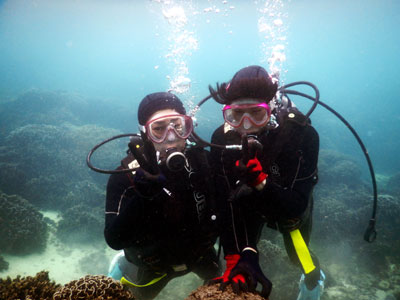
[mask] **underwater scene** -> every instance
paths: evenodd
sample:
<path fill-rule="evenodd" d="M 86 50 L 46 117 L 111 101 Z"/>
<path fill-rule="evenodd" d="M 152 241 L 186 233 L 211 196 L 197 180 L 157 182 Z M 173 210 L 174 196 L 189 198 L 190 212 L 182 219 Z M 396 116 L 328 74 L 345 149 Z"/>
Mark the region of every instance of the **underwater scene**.
<path fill-rule="evenodd" d="M 251 65 L 260 65 L 277 80 L 280 87 L 296 82 L 312 83 L 287 88 L 312 96 L 291 95 L 290 99 L 303 114 L 311 112 L 310 119 L 319 136 L 318 181 L 314 189 L 313 221 L 310 248 L 318 257 L 321 269 L 326 277 L 322 295 L 315 300 L 400 300 L 400 70 L 400 0 L 251 0 L 247 1 L 235 0 L 1 0 L 0 9 L 0 299 L 133 299 L 129 294 L 107 276 L 112 258 L 120 252 L 109 247 L 104 237 L 106 192 L 109 175 L 95 172 L 87 166 L 87 156 L 94 146 L 116 135 L 139 133 L 138 110 L 140 101 L 149 93 L 170 91 L 179 97 L 194 120 L 194 132 L 209 143 L 213 133 L 224 121 L 221 105 L 211 98 L 197 105 L 210 94 L 209 87 L 229 81 L 238 70 Z M 270 300 L 298 300 L 301 268 L 290 262 L 280 232 L 264 226 L 258 245 L 259 261 L 263 272 L 273 284 Z M 195 273 L 189 273 L 171 280 L 154 299 L 161 300 L 184 299 L 259 299 L 257 295 L 221 296 L 220 291 L 190 294 L 205 283 Z M 128 151 L 129 136 L 106 143 L 92 155 L 91 164 L 103 170 L 115 170 Z M 364 239 L 367 228 L 373 230 L 369 242 Z M 71 295 L 72 286 L 81 291 Z M 103 291 L 96 296 L 94 289 Z M 320 104 L 315 100 L 318 91 Z"/>

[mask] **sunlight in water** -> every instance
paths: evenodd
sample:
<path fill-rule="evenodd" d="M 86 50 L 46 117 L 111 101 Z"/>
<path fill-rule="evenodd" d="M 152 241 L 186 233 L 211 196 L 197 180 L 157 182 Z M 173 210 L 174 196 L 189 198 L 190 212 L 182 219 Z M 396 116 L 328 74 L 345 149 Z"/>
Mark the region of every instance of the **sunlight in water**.
<path fill-rule="evenodd" d="M 187 58 L 191 56 L 192 52 L 198 50 L 198 41 L 194 32 L 188 29 L 188 15 L 193 15 L 193 10 L 190 5 L 184 7 L 175 3 L 172 1 L 155 1 L 161 4 L 162 15 L 168 23 L 168 51 L 165 55 L 166 60 L 173 63 L 172 73 L 166 76 L 170 83 L 169 90 L 175 93 L 180 94 L 187 92 L 190 88 L 191 84 L 191 80 L 189 77 L 188 63 Z"/>
<path fill-rule="evenodd" d="M 284 21 L 287 17 L 287 13 L 283 12 L 284 5 L 282 0 L 275 0 L 271 1 L 265 1 L 262 7 L 258 9 L 260 14 L 258 21 L 258 30 L 263 39 L 261 45 L 261 50 L 262 54 L 261 61 L 268 62 L 270 74 L 275 78 L 279 79 L 282 73 L 286 73 L 288 71 L 283 69 L 283 64 L 286 60 L 285 50 L 287 41 L 286 36 L 287 27 Z"/>

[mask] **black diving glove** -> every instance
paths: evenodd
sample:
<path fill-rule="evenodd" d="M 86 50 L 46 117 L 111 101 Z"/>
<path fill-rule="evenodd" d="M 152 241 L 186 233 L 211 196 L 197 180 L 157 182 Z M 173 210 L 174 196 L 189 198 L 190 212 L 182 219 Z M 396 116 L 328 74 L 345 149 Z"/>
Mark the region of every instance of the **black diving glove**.
<path fill-rule="evenodd" d="M 137 144 L 130 143 L 129 147 L 133 155 L 136 159 L 140 166 L 136 171 L 134 178 L 134 182 L 136 190 L 143 196 L 147 197 L 151 197 L 159 193 L 162 189 L 165 184 L 166 180 L 165 176 L 161 172 L 159 168 L 157 160 L 156 151 L 152 142 L 148 140 L 146 134 L 142 134 L 143 146 L 141 147 L 137 147 Z"/>
<path fill-rule="evenodd" d="M 246 280 L 247 285 L 246 289 L 251 292 L 256 292 L 256 288 L 259 281 L 262 287 L 261 296 L 267 299 L 272 289 L 272 284 L 268 278 L 264 275 L 259 264 L 258 252 L 252 248 L 249 247 L 244 249 L 240 256 L 239 260 L 230 273 L 229 276 L 230 279 L 234 278 L 235 276 L 239 274 L 243 275 Z"/>
<path fill-rule="evenodd" d="M 152 174 L 148 172 L 142 168 L 136 169 L 136 173 L 134 177 L 134 182 L 136 190 L 143 196 L 147 197 L 151 197 L 159 193 L 162 189 L 166 181 L 166 180 L 165 176 L 161 173 L 156 174 Z"/>

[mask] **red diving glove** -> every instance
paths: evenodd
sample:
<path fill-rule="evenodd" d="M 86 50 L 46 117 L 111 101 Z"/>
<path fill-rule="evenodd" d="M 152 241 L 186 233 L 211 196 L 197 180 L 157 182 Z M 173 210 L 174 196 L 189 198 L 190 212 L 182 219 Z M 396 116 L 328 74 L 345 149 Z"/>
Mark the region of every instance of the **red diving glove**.
<path fill-rule="evenodd" d="M 211 284 L 216 283 L 221 283 L 220 287 L 219 289 L 223 291 L 226 287 L 227 285 L 232 284 L 232 287 L 235 293 L 239 292 L 240 288 L 244 289 L 246 284 L 245 279 L 241 274 L 236 275 L 229 279 L 231 271 L 236 265 L 240 258 L 240 254 L 231 254 L 225 256 L 226 264 L 226 269 L 223 275 L 215 278 L 210 281 Z"/>
<path fill-rule="evenodd" d="M 243 250 L 239 260 L 234 267 L 231 272 L 229 278 L 234 278 L 240 274 L 246 279 L 246 283 L 239 287 L 244 291 L 256 292 L 256 288 L 258 283 L 260 283 L 262 288 L 261 296 L 268 299 L 268 297 L 271 292 L 272 284 L 268 278 L 264 274 L 259 264 L 259 260 L 257 251 L 252 248 L 248 247 Z"/>
<path fill-rule="evenodd" d="M 263 172 L 261 164 L 259 160 L 258 160 L 256 156 L 255 158 L 251 159 L 250 158 L 245 166 L 243 160 L 240 160 L 236 161 L 236 166 L 240 176 L 249 186 L 255 187 L 262 183 L 268 176 L 267 174 Z"/>

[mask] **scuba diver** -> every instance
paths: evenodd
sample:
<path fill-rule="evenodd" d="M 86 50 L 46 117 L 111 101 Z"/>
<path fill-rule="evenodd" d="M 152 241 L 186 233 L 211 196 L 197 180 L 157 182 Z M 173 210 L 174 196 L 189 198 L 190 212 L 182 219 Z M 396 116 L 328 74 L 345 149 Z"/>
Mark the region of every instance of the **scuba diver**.
<path fill-rule="evenodd" d="M 217 230 L 210 214 L 209 200 L 212 196 L 208 158 L 209 152 L 189 141 L 193 128 L 192 118 L 188 116 L 180 99 L 172 93 L 160 92 L 147 95 L 141 102 L 137 112 L 141 135 L 132 135 L 127 156 L 122 160 L 121 165 L 113 172 L 104 171 L 103 173 L 113 173 L 109 178 L 107 188 L 105 216 L 105 238 L 108 245 L 115 250 L 124 250 L 115 256 L 110 266 L 109 275 L 127 285 L 138 299 L 153 299 L 171 279 L 193 272 L 206 281 L 220 275 L 221 271 L 218 257 L 214 247 L 217 237 Z M 89 164 L 91 152 L 87 161 L 91 168 L 100 171 Z"/>
<path fill-rule="evenodd" d="M 279 93 L 277 80 L 268 74 L 266 70 L 259 66 L 248 66 L 238 71 L 229 83 L 217 84 L 215 88 L 209 87 L 212 98 L 223 105 L 224 124 L 215 130 L 212 136 L 211 145 L 242 145 L 240 152 L 226 147 L 211 147 L 210 164 L 215 173 L 220 222 L 222 231 L 220 237 L 226 262 L 226 269 L 222 277 L 213 278 L 212 283 L 220 282 L 222 290 L 230 283 L 235 291 L 241 290 L 255 291 L 259 282 L 262 288 L 261 295 L 268 298 L 273 285 L 264 274 L 259 264 L 257 245 L 264 224 L 282 233 L 286 250 L 290 260 L 301 268 L 300 291 L 297 300 L 319 300 L 323 290 L 325 276 L 315 255 L 308 247 L 312 228 L 313 196 L 313 189 L 318 180 L 317 167 L 319 147 L 319 136 L 307 117 L 299 111 L 289 99 L 279 102 L 275 101 Z"/>
<path fill-rule="evenodd" d="M 170 93 L 154 93 L 145 97 L 139 107 L 138 114 L 140 134 L 121 134 L 103 141 L 92 148 L 86 159 L 88 167 L 99 173 L 111 174 L 107 188 L 105 238 L 111 248 L 122 251 L 115 256 L 110 265 L 109 275 L 129 286 L 138 298 L 153 299 L 171 279 L 193 271 L 205 280 L 212 278 L 211 283 L 221 283 L 220 289 L 230 284 L 235 292 L 242 290 L 255 291 L 259 282 L 262 287 L 261 295 L 268 298 L 273 285 L 264 274 L 259 264 L 257 245 L 264 224 L 282 233 L 289 258 L 301 268 L 300 291 L 297 300 L 318 300 L 323 292 L 325 276 L 319 266 L 318 258 L 308 249 L 312 227 L 313 189 L 318 180 L 317 167 L 319 147 L 319 135 L 312 126 L 309 117 L 318 104 L 330 111 L 345 124 L 357 140 L 368 163 L 373 189 L 373 206 L 372 215 L 364 235 L 364 240 L 371 243 L 376 239 L 377 186 L 373 167 L 366 148 L 357 133 L 341 115 L 320 100 L 318 88 L 310 82 L 302 81 L 287 84 L 278 88 L 278 80 L 269 74 L 261 66 L 249 66 L 238 71 L 230 82 L 219 85 L 214 89 L 210 86 L 210 95 L 200 101 L 191 113 L 193 117 L 203 103 L 212 97 L 223 106 L 224 124 L 214 131 L 211 143 L 201 139 L 193 130 L 192 118 L 187 115 L 182 103 L 176 96 Z M 93 153 L 103 145 L 113 140 L 131 136 L 128 153 L 116 170 L 105 170 L 94 167 L 90 160 Z M 304 116 L 289 99 L 290 94 L 310 99 L 315 103 Z M 219 233 L 227 268 L 221 277 L 217 277 L 220 273 L 219 255 L 213 247 Z M 288 88 L 297 85 L 308 85 L 314 89 L 315 97 Z M 211 155 L 204 150 L 206 146 L 211 146 Z"/>

